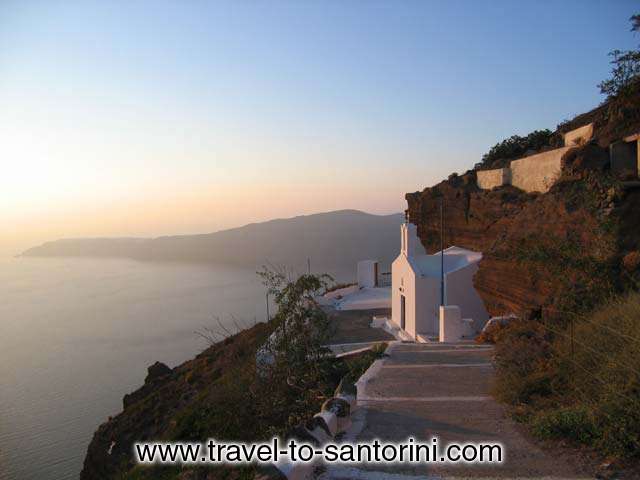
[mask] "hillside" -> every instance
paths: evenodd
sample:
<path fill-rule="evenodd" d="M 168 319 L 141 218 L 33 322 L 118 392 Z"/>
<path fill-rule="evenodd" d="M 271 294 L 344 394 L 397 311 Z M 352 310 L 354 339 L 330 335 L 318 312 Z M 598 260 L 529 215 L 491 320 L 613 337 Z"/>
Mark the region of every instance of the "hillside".
<path fill-rule="evenodd" d="M 275 265 L 286 265 L 299 270 L 306 270 L 307 258 L 311 259 L 312 265 L 328 271 L 354 266 L 359 259 L 377 258 L 384 264 L 389 264 L 398 252 L 399 226 L 403 220 L 402 214 L 374 215 L 354 210 L 343 210 L 330 212 L 268 221 L 208 234 L 160 237 L 151 239 L 123 238 L 66 239 L 49 242 L 24 252 L 22 256 L 64 257 L 68 256 L 97 257 L 118 257 L 154 261 L 184 261 L 222 263 L 255 267 L 268 262 Z"/>
<path fill-rule="evenodd" d="M 84 480 L 103 479 L 136 479 L 216 480 L 253 479 L 256 471 L 278 473 L 274 478 L 284 478 L 277 470 L 248 465 L 210 465 L 204 469 L 194 465 L 136 465 L 133 443 L 147 440 L 193 442 L 214 438 L 219 441 L 251 442 L 266 441 L 276 436 L 284 440 L 294 438 L 309 440 L 315 422 L 324 432 L 330 432 L 325 420 L 312 419 L 322 407 L 334 403 L 342 405 L 342 412 L 348 415 L 351 407 L 347 400 L 335 398 L 338 392 L 355 391 L 354 383 L 386 348 L 386 343 L 373 350 L 361 351 L 339 358 L 327 354 L 326 343 L 331 341 L 336 330 L 325 310 L 314 299 L 316 292 L 327 285 L 321 276 L 303 275 L 293 280 L 276 274 L 268 275 L 270 288 L 275 300 L 276 311 L 269 321 L 234 333 L 223 327 L 202 332 L 211 345 L 201 353 L 172 369 L 158 361 L 150 366 L 143 385 L 123 398 L 122 411 L 99 426 L 88 447 L 80 478 Z M 255 478 L 266 478 L 258 473 Z"/>
<path fill-rule="evenodd" d="M 234 392 L 236 396 L 232 399 L 228 386 L 251 370 L 246 366 L 255 360 L 255 350 L 265 341 L 271 330 L 266 323 L 258 323 L 253 327 L 211 346 L 194 358 L 172 369 L 160 363 L 150 366 L 143 386 L 123 398 L 123 411 L 98 427 L 89 446 L 80 478 L 87 479 L 124 478 L 124 472 L 133 468 L 132 451 L 133 442 L 152 438 L 157 439 L 195 437 L 200 433 L 204 436 L 209 433 L 198 432 L 207 416 L 212 414 L 210 405 L 223 402 L 244 401 L 248 391 Z M 240 430 L 245 432 L 249 440 L 257 427 L 250 431 L 245 423 Z M 247 419 L 237 414 L 235 418 L 238 424 Z"/>
<path fill-rule="evenodd" d="M 635 281 L 638 271 L 629 261 L 640 250 L 640 191 L 637 180 L 630 182 L 612 172 L 608 152 L 609 145 L 627 135 L 640 131 L 640 90 L 629 98 L 615 99 L 560 125 L 552 137 L 590 122 L 594 122 L 594 136 L 588 144 L 576 146 L 564 155 L 561 178 L 545 193 L 528 193 L 508 185 L 488 190 L 478 189 L 475 170 L 452 176 L 437 185 L 406 195 L 410 220 L 418 226 L 418 234 L 427 250 L 431 252 L 438 250 L 440 233 L 439 212 L 440 199 L 444 197 L 445 213 L 445 243 L 483 252 L 484 258 L 474 279 L 475 284 L 490 314 L 496 316 L 508 314 L 543 316 L 552 315 L 559 310 L 571 311 L 586 310 Z"/>

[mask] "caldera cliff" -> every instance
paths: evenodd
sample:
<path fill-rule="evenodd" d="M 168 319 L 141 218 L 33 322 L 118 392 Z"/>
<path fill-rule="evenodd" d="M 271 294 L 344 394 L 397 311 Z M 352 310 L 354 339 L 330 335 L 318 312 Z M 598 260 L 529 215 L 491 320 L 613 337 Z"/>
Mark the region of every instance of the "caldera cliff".
<path fill-rule="evenodd" d="M 428 253 L 440 250 L 440 202 L 443 201 L 445 246 L 455 245 L 483 252 L 483 259 L 473 281 L 491 316 L 514 314 L 521 316 L 558 315 L 590 308 L 608 296 L 637 281 L 640 243 L 640 183 L 636 175 L 611 168 L 610 145 L 640 131 L 640 94 L 637 90 L 631 97 L 613 100 L 558 127 L 539 151 L 549 150 L 559 145 L 562 133 L 593 123 L 593 135 L 589 141 L 577 145 L 563 154 L 561 175 L 546 193 L 529 193 L 509 185 L 483 190 L 476 185 L 478 169 L 504 167 L 511 158 L 501 158 L 488 165 L 481 165 L 461 175 L 453 174 L 446 180 L 422 191 L 406 194 L 408 218 L 418 227 L 418 234 Z"/>

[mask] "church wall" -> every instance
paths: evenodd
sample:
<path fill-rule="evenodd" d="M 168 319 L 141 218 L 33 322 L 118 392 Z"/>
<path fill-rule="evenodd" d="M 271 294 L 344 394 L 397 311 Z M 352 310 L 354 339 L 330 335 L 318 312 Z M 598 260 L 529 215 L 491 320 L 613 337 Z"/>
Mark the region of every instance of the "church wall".
<path fill-rule="evenodd" d="M 405 331 L 414 337 L 416 332 L 415 305 L 416 294 L 415 287 L 415 275 L 407 258 L 401 253 L 392 264 L 392 320 L 395 325 L 401 327 L 401 295 L 405 295 Z"/>
<path fill-rule="evenodd" d="M 416 333 L 437 336 L 439 331 L 439 315 L 440 293 L 440 282 L 439 278 L 429 277 L 417 277 L 416 282 Z"/>
<path fill-rule="evenodd" d="M 447 305 L 455 305 L 459 307 L 463 318 L 469 318 L 473 319 L 473 328 L 477 333 L 482 329 L 489 318 L 489 315 L 480 296 L 475 289 L 473 283 L 473 278 L 478 269 L 478 264 L 472 264 L 466 267 L 447 274 L 445 280 L 446 284 L 445 295 Z"/>

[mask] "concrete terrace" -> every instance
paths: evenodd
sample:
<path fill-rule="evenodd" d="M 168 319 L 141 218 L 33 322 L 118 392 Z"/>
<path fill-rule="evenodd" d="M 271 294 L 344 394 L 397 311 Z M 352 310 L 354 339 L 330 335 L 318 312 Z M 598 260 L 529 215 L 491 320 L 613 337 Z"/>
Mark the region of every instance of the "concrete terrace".
<path fill-rule="evenodd" d="M 378 343 L 382 343 L 395 340 L 393 336 L 381 329 L 370 327 L 371 322 L 374 315 L 390 317 L 390 309 L 355 310 L 343 311 L 338 311 L 331 307 L 323 307 L 329 318 L 331 334 L 331 340 L 328 346 L 335 355 L 343 355 L 367 349 Z"/>
<path fill-rule="evenodd" d="M 426 441 L 437 435 L 440 447 L 453 442 L 499 442 L 503 444 L 504 463 L 500 465 L 382 465 L 336 466 L 328 467 L 319 477 L 325 480 L 371 478 L 381 479 L 438 478 L 533 478 L 561 479 L 594 478 L 582 473 L 580 466 L 571 463 L 571 458 L 563 457 L 543 450 L 526 437 L 489 393 L 493 373 L 491 347 L 471 344 L 428 344 L 392 343 L 388 350 L 388 357 L 374 363 L 358 384 L 358 407 L 353 415 L 353 425 L 345 435 L 344 441 L 369 441 L 377 438 L 384 441 L 404 441 L 409 436 Z"/>

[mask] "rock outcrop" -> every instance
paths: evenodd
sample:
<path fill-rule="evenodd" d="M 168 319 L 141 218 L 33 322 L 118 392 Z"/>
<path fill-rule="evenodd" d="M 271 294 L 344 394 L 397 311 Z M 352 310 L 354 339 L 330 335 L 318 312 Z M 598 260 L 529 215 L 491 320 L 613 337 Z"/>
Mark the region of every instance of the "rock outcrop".
<path fill-rule="evenodd" d="M 429 253 L 440 250 L 440 202 L 444 201 L 444 221 L 445 247 L 454 245 L 484 252 L 484 257 L 473 281 L 491 315 L 558 315 L 564 311 L 575 311 L 597 304 L 601 297 L 620 289 L 628 279 L 623 270 L 623 259 L 640 248 L 640 190 L 622 182 L 609 171 L 608 144 L 631 131 L 640 131 L 639 101 L 623 108 L 618 105 L 601 106 L 577 119 L 595 123 L 594 139 L 589 144 L 576 146 L 565 153 L 562 159 L 563 169 L 561 177 L 547 193 L 527 193 L 508 185 L 490 190 L 482 190 L 476 185 L 476 171 L 469 171 L 462 175 L 452 175 L 445 181 L 424 190 L 406 195 L 409 220 L 418 226 L 418 235 Z M 575 121 L 561 126 L 556 135 L 579 126 Z"/>
<path fill-rule="evenodd" d="M 260 322 L 253 327 L 210 347 L 194 358 L 172 369 L 159 362 L 150 366 L 143 386 L 123 399 L 123 411 L 100 426 L 95 433 L 88 448 L 80 478 L 84 480 L 93 479 L 119 478 L 133 467 L 132 452 L 132 443 L 149 439 L 161 441 L 192 435 L 199 440 L 206 439 L 209 432 L 200 432 L 202 419 L 213 405 L 219 404 L 227 419 L 234 414 L 217 396 L 221 395 L 220 386 L 229 375 L 235 375 L 234 367 L 245 362 L 251 362 L 257 347 L 265 341 L 269 333 L 269 325 Z"/>

